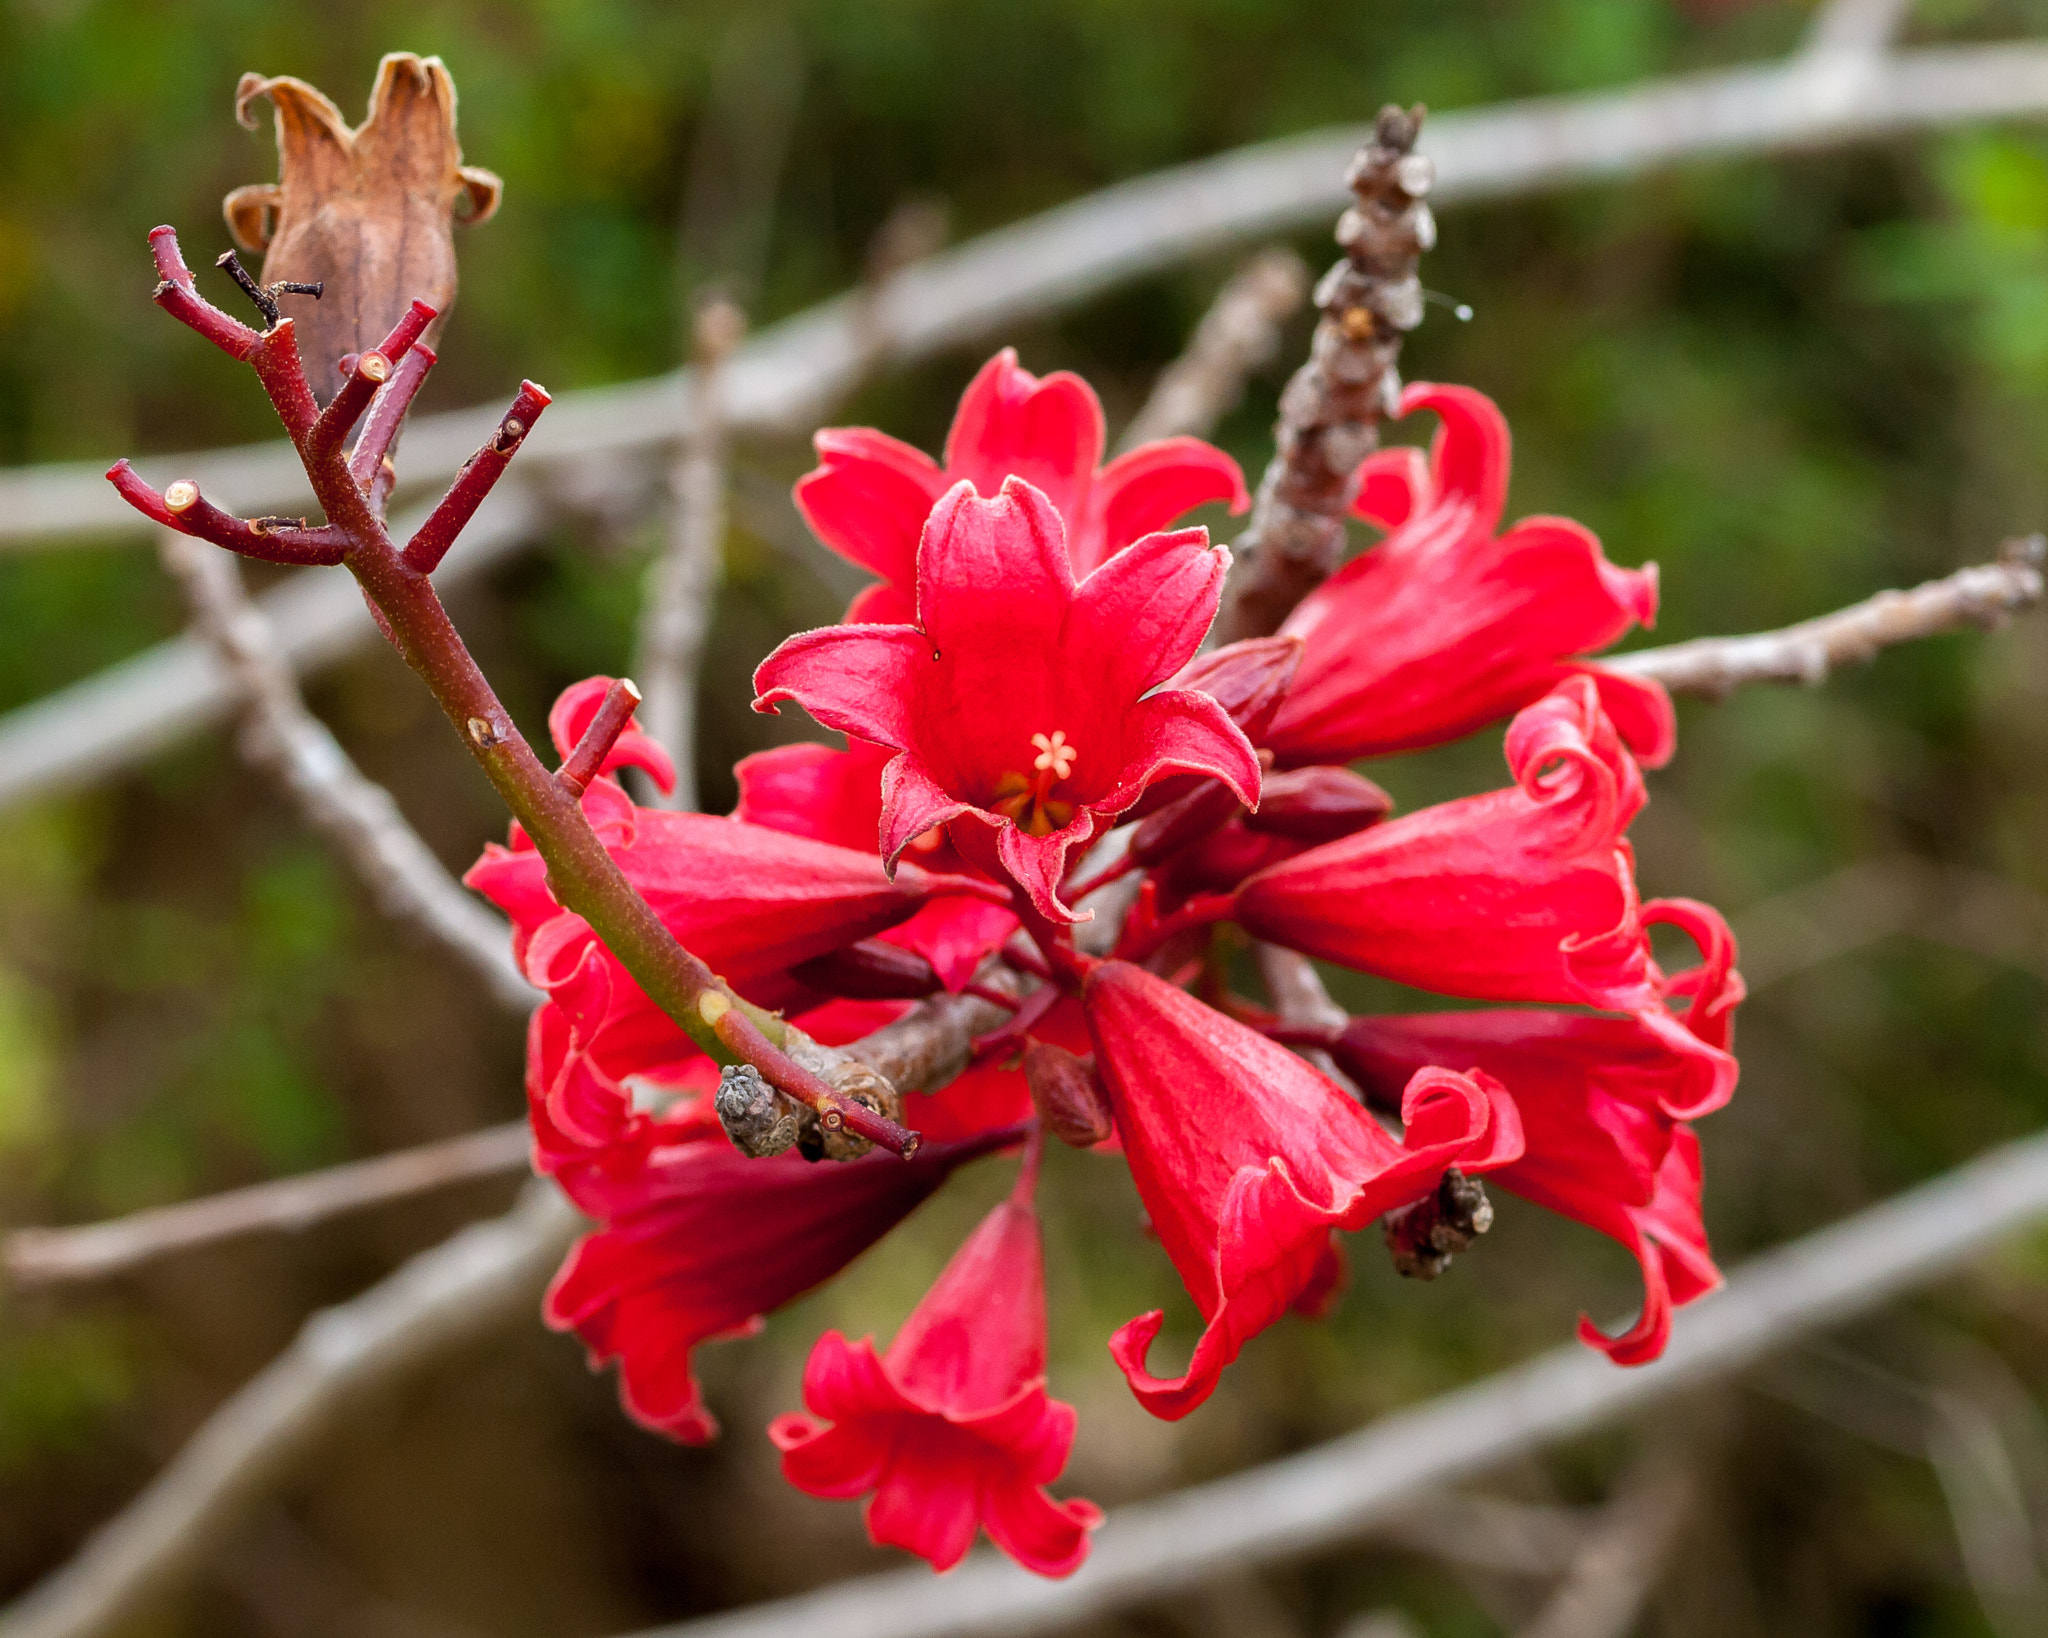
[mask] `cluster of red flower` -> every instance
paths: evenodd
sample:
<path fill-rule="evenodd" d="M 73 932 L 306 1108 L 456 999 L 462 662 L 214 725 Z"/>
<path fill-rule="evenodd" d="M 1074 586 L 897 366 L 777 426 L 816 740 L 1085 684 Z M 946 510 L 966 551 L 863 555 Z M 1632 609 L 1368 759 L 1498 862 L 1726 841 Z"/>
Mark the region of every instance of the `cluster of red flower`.
<path fill-rule="evenodd" d="M 695 1344 L 737 1334 L 849 1264 L 969 1160 L 1026 1144 L 1018 1187 L 968 1241 L 885 1353 L 830 1332 L 815 1347 L 799 1414 L 771 1426 L 791 1482 L 820 1497 L 870 1495 L 870 1533 L 949 1567 L 982 1529 L 1028 1568 L 1062 1575 L 1083 1561 L 1096 1509 L 1045 1495 L 1071 1449 L 1074 1412 L 1047 1396 L 1044 1291 L 1033 1187 L 1042 1128 L 1123 1156 L 1161 1243 L 1206 1323 L 1185 1374 L 1163 1381 L 1145 1368 L 1161 1314 L 1130 1320 L 1110 1346 L 1141 1402 L 1169 1419 L 1200 1405 L 1245 1342 L 1285 1312 L 1327 1309 L 1344 1278 L 1336 1236 L 1436 1195 L 1450 1171 L 1481 1175 L 1621 1241 L 1639 1260 L 1647 1297 L 1626 1335 L 1582 1334 L 1625 1364 L 1659 1353 L 1675 1306 L 1717 1283 L 1700 1220 L 1700 1154 L 1689 1124 L 1732 1093 L 1729 1033 L 1741 986 L 1722 919 L 1699 903 L 1638 900 L 1625 830 L 1645 799 L 1639 766 L 1671 755 L 1672 709 L 1662 691 L 1579 659 L 1655 613 L 1654 572 L 1617 569 L 1577 524 L 1534 518 L 1498 534 L 1508 475 L 1508 430 L 1489 401 L 1466 388 L 1412 387 L 1402 406 L 1439 416 L 1433 451 L 1387 450 L 1364 463 L 1356 510 L 1386 535 L 1305 601 L 1280 634 L 1197 656 L 1217 609 L 1227 557 L 1198 529 L 1153 533 L 1202 502 L 1247 503 L 1236 464 L 1192 438 L 1147 445 L 1098 470 L 1104 427 L 1095 395 L 1074 376 L 1031 377 L 1005 352 L 974 379 L 940 464 L 872 430 L 827 431 L 797 500 L 824 541 L 881 577 L 838 626 L 793 637 L 760 667 L 758 707 L 793 699 L 851 741 L 845 751 L 801 744 L 746 759 L 733 818 L 638 808 L 611 778 L 591 782 L 584 809 L 629 878 L 683 942 L 759 1004 L 785 1008 L 820 1041 L 850 1041 L 898 1015 L 914 996 L 963 988 L 991 956 L 1041 980 L 975 1067 L 904 1112 L 926 1141 L 910 1159 L 747 1159 L 721 1140 L 713 1068 L 546 886 L 543 862 L 518 833 L 468 877 L 512 916 L 522 967 L 549 995 L 530 1028 L 529 1090 L 538 1161 L 598 1223 L 554 1283 L 546 1312 L 620 1370 L 629 1412 L 685 1441 L 715 1432 L 690 1368 Z M 1305 1032 L 1226 992 L 1210 935 L 1226 919 L 1262 941 L 1447 996 L 1523 1006 L 1388 1017 Z M 1391 819 L 1389 799 L 1342 763 L 1445 741 L 1508 715 L 1508 787 Z M 1076 948 L 1087 895 L 1141 871 L 1141 888 L 1107 960 Z M 597 678 L 564 694 L 550 725 L 566 753 L 607 685 Z M 1669 975 L 1651 958 L 1649 927 L 1663 921 L 1690 935 L 1701 964 Z M 671 777 L 661 748 L 629 730 L 606 763 Z M 1378 1117 L 1283 1043 L 1321 1045 L 1364 1090 Z"/>

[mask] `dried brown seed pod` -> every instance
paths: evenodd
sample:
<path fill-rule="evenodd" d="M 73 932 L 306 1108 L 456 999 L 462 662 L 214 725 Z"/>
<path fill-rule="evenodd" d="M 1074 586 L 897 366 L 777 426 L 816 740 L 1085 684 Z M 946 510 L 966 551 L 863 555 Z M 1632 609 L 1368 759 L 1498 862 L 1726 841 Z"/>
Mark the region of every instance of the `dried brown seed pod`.
<path fill-rule="evenodd" d="M 458 215 L 474 224 L 495 212 L 503 186 L 492 172 L 461 164 L 454 83 L 438 58 L 396 52 L 382 58 L 364 122 L 352 131 L 327 96 L 298 78 L 244 74 L 236 93 L 236 118 L 253 130 L 255 99 L 268 96 L 275 110 L 281 181 L 236 189 L 224 199 L 224 215 L 239 245 L 265 254 L 262 283 L 324 283 L 321 299 L 295 304 L 292 313 L 310 379 L 323 403 L 340 387 L 339 359 L 374 348 L 416 298 L 442 314 L 422 339 L 432 342 L 456 295 L 457 273 L 451 225 Z"/>

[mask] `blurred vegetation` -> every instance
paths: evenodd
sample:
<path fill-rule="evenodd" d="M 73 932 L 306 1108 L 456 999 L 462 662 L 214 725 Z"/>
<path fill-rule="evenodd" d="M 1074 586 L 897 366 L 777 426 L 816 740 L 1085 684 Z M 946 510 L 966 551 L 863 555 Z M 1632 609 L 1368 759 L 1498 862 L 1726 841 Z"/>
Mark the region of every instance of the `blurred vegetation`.
<path fill-rule="evenodd" d="M 1447 108 L 1777 55 L 1796 42 L 1808 8 L 1775 0 L 1451 0 L 1400 9 L 1270 0 L 791 0 L 786 4 L 429 0 L 304 9 L 230 0 L 0 2 L 0 463 L 84 459 L 263 438 L 267 411 L 250 383 L 148 305 L 142 234 L 168 219 L 210 260 L 224 190 L 275 174 L 270 135 L 237 130 L 228 104 L 242 70 L 303 75 L 356 116 L 381 51 L 441 52 L 461 85 L 464 149 L 508 184 L 500 218 L 462 239 L 465 280 L 428 407 L 497 399 L 523 374 L 561 390 L 670 368 L 685 294 L 722 276 L 763 324 L 853 283 L 877 227 L 905 200 L 942 200 L 959 238 L 1163 164 L 1417 100 Z M 1583 517 L 1620 561 L 1662 564 L 1666 638 L 1773 625 L 1990 556 L 2001 536 L 2048 523 L 2048 137 L 2014 129 L 1761 163 L 1718 163 L 1546 199 L 1448 211 L 1425 278 L 1477 310 L 1464 327 L 1436 315 L 1409 343 L 1408 375 L 1473 382 L 1501 401 L 1517 433 L 1513 510 Z M 448 961 L 397 934 L 217 733 L 89 794 L 0 814 L 0 1224 L 82 1220 L 468 1129 L 519 1112 L 521 1030 Z M 869 1568 L 856 1513 L 782 1488 L 759 1424 L 792 1403 L 804 1350 L 822 1324 L 887 1334 L 1003 1181 L 992 1167 L 968 1176 L 848 1280 L 701 1362 L 727 1439 L 683 1452 L 632 1429 L 566 1343 L 531 1327 L 371 1408 L 224 1557 L 168 1633 L 394 1630 L 560 1636 L 619 1629 Z M 1764 689 L 1682 713 L 1682 750 L 1636 829 L 1645 893 L 1706 896 L 1735 914 L 1853 861 L 1908 853 L 2048 892 L 2048 625 L 1933 640 L 1810 693 Z M 1328 1327 L 1282 1324 L 1251 1348 L 1210 1407 L 1171 1428 L 1141 1415 L 1106 1362 L 1107 1330 L 1146 1306 L 1189 1316 L 1116 1168 L 1062 1154 L 1047 1179 L 1058 1392 L 1083 1410 L 1070 1488 L 1109 1503 L 1263 1459 L 1566 1338 L 1576 1312 L 1627 1312 L 1634 1275 L 1611 1245 L 1510 1199 L 1491 1238 L 1434 1287 L 1404 1286 L 1362 1240 L 1347 1305 Z M 1762 988 L 1742 1015 L 1743 1091 L 1705 1127 L 1709 1225 L 1728 1264 L 2048 1120 L 2047 969 L 1897 938 Z M 320 1304 L 342 1298 L 510 1191 L 500 1183 L 316 1231 L 183 1257 L 106 1288 L 0 1302 L 0 1593 L 54 1565 Z M 1528 1497 L 1592 1500 L 1641 1443 L 1682 1448 L 1706 1495 L 1652 1620 L 1666 1634 L 1983 1634 L 1938 1485 L 1926 1466 L 1795 1407 L 1767 1376 L 1505 1477 Z M 530 731 L 563 682 L 625 665 L 653 521 L 622 533 L 578 525 L 456 600 L 456 615 Z M 960 385 L 993 344 L 1014 341 L 1031 369 L 1079 368 L 1126 417 L 1229 270 L 1229 260 L 1185 268 L 869 386 L 842 412 L 936 449 Z M 176 630 L 177 601 L 141 545 L 0 555 L 0 709 L 28 701 Z M 2048 1382 L 2048 1241 L 2037 1241 L 1861 1328 L 1843 1344 L 1912 1378 L 2016 1383 L 2028 1416 Z M 316 678 L 313 704 L 456 868 L 503 820 L 404 668 L 378 653 Z M 743 678 L 781 634 L 835 615 L 845 589 L 821 562 L 741 530 L 732 539 L 707 680 L 705 790 L 728 802 L 731 759 L 801 724 L 751 717 Z M 1530 1591 L 1363 1549 L 1273 1573 L 1264 1589 L 1304 1634 L 1391 1604 L 1436 1638 L 1501 1631 Z M 703 205 L 734 142 L 706 109 L 756 110 L 748 74 L 769 72 L 792 113 L 782 171 L 757 219 Z M 1407 807 L 1499 782 L 1498 736 L 1374 770 Z M 2042 0 L 1927 0 L 1916 32 L 1951 39 L 2048 33 Z M 1219 435 L 1254 472 L 1306 323 Z M 1228 1602 L 1189 1597 L 1100 1631 L 1223 1633 Z M 807 464 L 798 443 L 744 449 L 740 483 L 773 491 Z"/>

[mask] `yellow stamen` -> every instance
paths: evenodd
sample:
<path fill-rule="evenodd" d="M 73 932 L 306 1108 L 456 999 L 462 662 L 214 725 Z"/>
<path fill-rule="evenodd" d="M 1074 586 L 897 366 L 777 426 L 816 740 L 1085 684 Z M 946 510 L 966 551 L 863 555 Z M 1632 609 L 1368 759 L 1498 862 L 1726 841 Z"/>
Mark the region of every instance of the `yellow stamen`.
<path fill-rule="evenodd" d="M 1033 763 L 1034 768 L 1041 773 L 1051 773 L 1054 780 L 1063 780 L 1069 777 L 1078 758 L 1078 749 L 1068 743 L 1063 731 L 1055 730 L 1049 737 L 1042 733 L 1033 733 L 1031 743 L 1040 753 Z"/>

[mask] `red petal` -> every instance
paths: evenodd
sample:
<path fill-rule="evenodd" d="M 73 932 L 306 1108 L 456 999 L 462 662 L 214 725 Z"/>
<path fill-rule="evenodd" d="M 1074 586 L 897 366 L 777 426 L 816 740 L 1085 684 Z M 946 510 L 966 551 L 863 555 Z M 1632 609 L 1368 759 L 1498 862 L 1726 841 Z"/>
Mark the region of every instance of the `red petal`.
<path fill-rule="evenodd" d="M 870 742 L 902 749 L 912 741 L 911 702 L 915 687 L 932 664 L 932 644 L 922 633 L 908 626 L 833 626 L 796 635 L 784 641 L 756 670 L 754 710 L 771 714 L 779 700 L 794 699 L 822 724 Z"/>
<path fill-rule="evenodd" d="M 905 1429 L 896 1446 L 894 1458 L 878 1484 L 866 1516 L 870 1536 L 877 1546 L 896 1546 L 921 1556 L 942 1572 L 958 1563 L 972 1544 L 978 1528 L 981 1475 L 966 1442 L 944 1427 L 934 1429 L 921 1420 Z"/>
<path fill-rule="evenodd" d="M 1234 514 L 1243 512 L 1250 503 L 1239 464 L 1225 452 L 1193 437 L 1177 437 L 1147 443 L 1115 459 L 1094 478 L 1086 522 L 1076 531 L 1073 543 L 1077 575 L 1084 575 L 1140 537 L 1166 528 L 1188 511 L 1205 504 L 1227 500 Z"/>
<path fill-rule="evenodd" d="M 844 751 L 813 743 L 792 744 L 749 755 L 734 766 L 740 796 L 734 817 L 740 821 L 857 850 L 872 850 L 876 844 L 881 806 L 879 781 L 891 755 L 887 749 L 855 741 Z"/>
<path fill-rule="evenodd" d="M 796 482 L 793 499 L 806 521 L 824 543 L 855 564 L 907 590 L 914 584 L 917 547 L 926 517 L 947 486 L 946 476 L 929 455 L 867 427 L 821 430 L 813 437 L 821 464 Z"/>
<path fill-rule="evenodd" d="M 1071 1574 L 1087 1559 L 1089 1533 L 1101 1524 L 1104 1515 L 1093 1503 L 1077 1498 L 1055 1503 L 1037 1486 L 1020 1482 L 987 1484 L 982 1496 L 982 1521 L 994 1543 L 1024 1568 L 1042 1576 L 1058 1578 Z"/>
<path fill-rule="evenodd" d="M 1460 502 L 1472 508 L 1479 528 L 1489 533 L 1496 527 L 1504 510 L 1510 466 L 1510 436 L 1506 419 L 1489 397 L 1469 387 L 1414 382 L 1402 393 L 1401 415 L 1425 409 L 1437 413 L 1441 422 L 1430 452 L 1431 506 Z"/>
<path fill-rule="evenodd" d="M 1197 528 L 1147 535 L 1108 560 L 1081 581 L 1069 618 L 1071 648 L 1101 658 L 1100 686 L 1108 697 L 1121 704 L 1166 681 L 1192 660 L 1213 621 L 1229 561 L 1227 552 L 1210 547 L 1206 529 Z"/>
<path fill-rule="evenodd" d="M 1083 379 L 1063 371 L 1040 379 L 1017 367 L 1015 349 L 1005 349 L 984 365 L 964 392 L 945 446 L 945 467 L 948 480 L 967 479 L 982 496 L 994 497 L 1009 477 L 1022 477 L 1046 495 L 1071 529 L 1083 521 L 1089 488 L 1104 447 L 1104 424 L 1099 399 Z"/>
<path fill-rule="evenodd" d="M 1381 450 L 1367 457 L 1358 468 L 1359 488 L 1352 507 L 1353 514 L 1389 532 L 1408 522 L 1419 508 L 1427 505 L 1433 491 L 1425 452 L 1409 446 Z"/>

